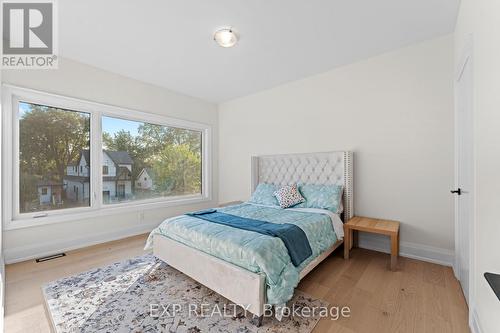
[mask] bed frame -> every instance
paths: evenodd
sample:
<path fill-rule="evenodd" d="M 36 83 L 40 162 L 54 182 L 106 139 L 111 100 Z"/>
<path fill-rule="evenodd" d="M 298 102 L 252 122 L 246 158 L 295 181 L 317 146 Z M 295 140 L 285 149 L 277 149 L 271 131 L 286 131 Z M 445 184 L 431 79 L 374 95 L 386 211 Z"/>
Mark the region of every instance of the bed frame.
<path fill-rule="evenodd" d="M 163 236 L 155 234 L 153 250 L 154 255 L 195 280 L 237 304 L 248 306 L 248 311 L 259 318 L 259 325 L 261 322 L 266 301 L 266 294 L 265 275 L 261 273 L 255 273 L 242 268 Z M 278 185 L 297 183 L 344 185 L 343 208 L 343 218 L 344 222 L 353 216 L 353 153 L 348 151 L 335 152 L 258 156 L 252 157 L 252 191 L 261 182 L 270 183 Z M 342 244 L 344 240 L 338 240 L 335 244 L 306 266 L 300 273 L 300 280 L 305 276 Z"/>

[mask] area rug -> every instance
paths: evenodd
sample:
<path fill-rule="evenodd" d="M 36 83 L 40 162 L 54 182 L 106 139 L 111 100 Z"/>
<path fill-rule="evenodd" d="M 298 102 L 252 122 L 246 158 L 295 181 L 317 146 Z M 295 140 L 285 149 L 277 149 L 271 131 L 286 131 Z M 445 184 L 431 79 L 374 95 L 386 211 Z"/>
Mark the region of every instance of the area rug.
<path fill-rule="evenodd" d="M 166 264 L 152 255 L 148 254 L 52 282 L 42 287 L 45 299 L 55 332 L 193 332 L 294 332 L 307 333 L 311 331 L 320 319 L 320 315 L 289 315 L 279 322 L 274 316 L 265 317 L 261 327 L 256 327 L 251 314 L 246 314 L 243 308 L 236 305 Z M 314 298 L 298 290 L 288 305 L 289 309 L 328 307 L 324 301 Z"/>

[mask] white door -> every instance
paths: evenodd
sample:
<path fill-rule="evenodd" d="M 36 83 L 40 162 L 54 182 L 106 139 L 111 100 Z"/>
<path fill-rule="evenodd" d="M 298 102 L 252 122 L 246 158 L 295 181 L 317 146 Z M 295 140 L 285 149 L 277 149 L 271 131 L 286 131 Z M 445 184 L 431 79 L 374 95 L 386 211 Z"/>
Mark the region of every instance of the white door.
<path fill-rule="evenodd" d="M 473 93 L 472 61 L 470 55 L 465 55 L 458 73 L 456 86 L 456 188 L 452 191 L 456 196 L 456 234 L 455 246 L 456 264 L 456 273 L 462 287 L 467 302 L 469 302 L 469 274 L 471 266 L 471 252 L 473 237 L 473 214 L 474 209 L 473 200 L 474 176 L 473 151 L 473 103 L 472 99 Z"/>

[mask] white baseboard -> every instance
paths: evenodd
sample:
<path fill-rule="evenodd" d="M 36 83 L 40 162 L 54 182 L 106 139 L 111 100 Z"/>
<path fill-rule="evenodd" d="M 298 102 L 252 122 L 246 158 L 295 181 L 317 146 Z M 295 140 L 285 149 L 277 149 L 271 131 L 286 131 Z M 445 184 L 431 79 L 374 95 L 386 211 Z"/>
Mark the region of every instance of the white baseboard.
<path fill-rule="evenodd" d="M 479 319 L 478 314 L 475 308 L 476 307 L 471 307 L 470 310 L 471 311 L 470 318 L 470 324 L 469 322 L 470 328 L 472 333 L 482 333 L 482 331 Z"/>
<path fill-rule="evenodd" d="M 57 242 L 50 242 L 7 249 L 4 250 L 4 259 L 7 264 L 23 261 L 45 256 L 52 254 L 76 249 L 145 233 L 150 231 L 158 225 L 141 225 L 119 230 L 93 234 L 83 237 L 68 239 Z M 454 260 L 454 251 L 424 245 L 406 242 L 400 242 L 400 254 L 401 256 L 449 266 L 453 266 Z M 388 253 L 390 253 L 390 240 L 386 237 L 372 234 L 360 233 L 359 238 L 359 246 L 363 248 Z"/>
<path fill-rule="evenodd" d="M 400 242 L 400 256 L 448 266 L 453 267 L 454 261 L 454 251 L 425 245 L 407 242 Z M 387 236 L 364 233 L 359 233 L 359 247 L 367 249 L 386 253 L 390 253 L 390 240 Z"/>
<path fill-rule="evenodd" d="M 97 233 L 85 236 L 57 241 L 49 242 L 27 246 L 15 247 L 17 248 L 4 249 L 4 259 L 6 264 L 10 264 L 46 256 L 56 253 L 64 252 L 111 241 L 146 233 L 154 229 L 159 224 L 152 224 L 148 225 L 140 225 L 122 229 L 120 230 Z"/>

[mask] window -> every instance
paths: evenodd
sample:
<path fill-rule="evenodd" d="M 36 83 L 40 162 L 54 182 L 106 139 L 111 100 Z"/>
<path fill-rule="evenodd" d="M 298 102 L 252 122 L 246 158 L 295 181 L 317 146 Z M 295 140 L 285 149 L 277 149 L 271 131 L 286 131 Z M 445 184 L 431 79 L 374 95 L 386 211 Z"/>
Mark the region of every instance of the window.
<path fill-rule="evenodd" d="M 110 214 L 205 201 L 210 199 L 210 152 L 211 128 L 206 125 L 44 93 L 5 85 L 2 90 L 2 123 L 5 141 L 3 160 L 13 164 L 3 172 L 3 208 L 5 213 L 7 229 L 100 216 L 106 211 Z"/>
<path fill-rule="evenodd" d="M 89 206 L 89 195 L 82 197 L 77 201 L 65 191 L 65 184 L 73 184 L 74 176 L 68 176 L 68 168 L 71 164 L 81 159 L 83 150 L 89 152 L 90 122 L 90 115 L 86 113 L 20 101 L 18 105 L 19 129 L 19 209 L 20 213 L 34 212 L 84 206 Z M 42 185 L 47 185 L 51 187 L 53 199 L 48 202 L 39 197 L 37 188 Z M 40 195 L 47 195 L 48 187 L 43 187 Z M 80 178 L 78 182 L 86 181 Z"/>
<path fill-rule="evenodd" d="M 105 203 L 109 204 L 156 198 L 163 198 L 202 194 L 202 132 L 198 131 L 123 119 L 104 116 L 102 122 L 103 160 L 116 164 L 116 173 L 103 177 L 104 186 L 110 188 L 117 194 Z M 136 183 L 140 190 L 136 189 L 134 183 L 146 169 L 155 187 L 142 188 L 141 183 Z"/>

